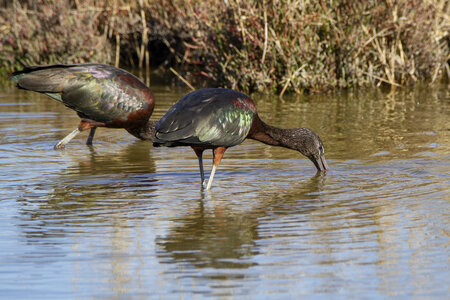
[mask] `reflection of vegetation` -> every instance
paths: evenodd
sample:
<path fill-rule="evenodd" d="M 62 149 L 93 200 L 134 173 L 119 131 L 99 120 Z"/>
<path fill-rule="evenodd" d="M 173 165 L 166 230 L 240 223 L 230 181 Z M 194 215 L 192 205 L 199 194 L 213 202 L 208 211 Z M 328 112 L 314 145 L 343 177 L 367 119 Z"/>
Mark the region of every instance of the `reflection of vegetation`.
<path fill-rule="evenodd" d="M 19 189 L 22 204 L 21 219 L 26 220 L 23 230 L 29 238 L 36 237 L 43 238 L 47 237 L 62 236 L 78 225 L 84 227 L 90 224 L 110 224 L 121 218 L 128 219 L 127 215 L 131 214 L 135 220 L 135 212 L 148 209 L 149 202 L 144 200 L 149 200 L 154 196 L 156 179 L 147 175 L 154 173 L 155 167 L 149 149 L 152 144 L 140 141 L 131 144 L 121 152 L 109 153 L 101 155 L 92 150 L 88 158 L 81 156 L 77 153 L 67 152 L 64 156 L 73 156 L 74 163 L 59 175 L 46 175 L 40 182 L 31 186 L 25 185 Z"/>
<path fill-rule="evenodd" d="M 258 112 L 264 119 L 284 127 L 296 127 L 307 126 L 322 134 L 325 148 L 325 155 L 329 160 L 338 157 L 342 159 L 389 159 L 403 157 L 407 158 L 419 152 L 428 151 L 430 145 L 439 144 L 443 146 L 433 150 L 439 152 L 445 149 L 447 135 L 445 131 L 449 126 L 448 112 L 450 105 L 448 100 L 450 96 L 448 86 L 444 84 L 431 87 L 423 84 L 418 84 L 413 88 L 397 89 L 386 94 L 382 89 L 351 89 L 334 93 L 328 93 L 298 96 L 296 101 L 258 101 Z M 277 151 L 269 148 L 267 151 Z"/>
<path fill-rule="evenodd" d="M 70 169 L 73 170 L 84 176 L 114 174 L 114 175 L 143 174 L 153 173 L 155 169 L 154 162 L 150 154 L 151 154 L 152 145 L 150 142 L 142 141 L 135 141 L 118 153 L 114 152 L 112 153 L 108 152 L 100 154 L 96 152 L 96 147 L 90 147 L 91 154 L 89 159 L 80 159 L 79 155 L 76 154 L 69 151 L 65 152 L 65 156 L 73 157 L 73 161 L 76 166 Z"/>
<path fill-rule="evenodd" d="M 448 70 L 449 36 L 448 0 L 424 1 L 381 1 L 293 1 L 184 0 L 128 1 L 122 0 L 84 1 L 62 0 L 16 0 L 0 2 L 0 45 L 0 68 L 10 70 L 24 64 L 95 61 L 117 63 L 142 66 L 151 61 L 153 65 L 178 63 L 195 69 L 197 74 L 209 79 L 216 85 L 232 87 L 244 90 L 294 91 L 313 90 L 383 82 L 396 85 L 422 78 L 435 80 Z"/>
<path fill-rule="evenodd" d="M 386 94 L 375 91 L 371 94 L 365 93 L 350 93 L 342 94 L 334 101 L 326 105 L 330 113 L 325 118 L 333 125 L 328 128 L 329 133 L 326 144 L 334 146 L 328 148 L 340 157 L 350 159 L 371 158 L 377 160 L 385 158 L 389 159 L 403 157 L 410 157 L 417 153 L 425 151 L 430 144 L 435 143 L 445 135 L 441 130 L 445 130 L 448 119 L 444 112 L 449 109 L 445 99 L 448 99 L 448 89 L 445 85 L 432 89 L 417 85 L 416 89 L 399 90 Z M 378 153 L 382 156 L 372 156 Z"/>

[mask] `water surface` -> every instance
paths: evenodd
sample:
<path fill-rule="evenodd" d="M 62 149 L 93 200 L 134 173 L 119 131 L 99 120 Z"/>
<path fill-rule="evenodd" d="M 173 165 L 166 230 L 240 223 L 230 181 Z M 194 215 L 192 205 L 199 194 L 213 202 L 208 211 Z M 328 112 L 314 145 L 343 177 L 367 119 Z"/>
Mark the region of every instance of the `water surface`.
<path fill-rule="evenodd" d="M 153 148 L 150 142 L 136 140 L 124 130 L 98 128 L 93 147 L 84 145 L 88 133 L 82 133 L 61 151 L 53 151 L 54 144 L 75 128 L 79 121 L 75 113 L 52 99 L 30 92 L 18 91 L 11 85 L 0 91 L 0 278 L 0 297 L 5 299 L 126 298 L 201 298 L 205 297 L 263 299 L 299 298 L 338 299 L 383 299 L 390 297 L 405 299 L 447 299 L 449 294 L 450 278 L 448 255 L 449 238 L 450 138 L 450 95 L 448 86 L 420 86 L 388 93 L 376 90 L 285 98 L 284 102 L 269 96 L 254 96 L 261 118 L 270 124 L 282 127 L 310 127 L 322 137 L 330 170 L 326 175 L 316 175 L 312 163 L 294 151 L 249 141 L 228 150 L 217 172 L 210 192 L 201 191 L 197 160 L 191 148 Z M 158 86 L 152 86 L 157 103 L 152 119 L 158 119 L 187 90 Z M 205 158 L 205 166 L 209 173 L 211 156 L 209 152 Z"/>

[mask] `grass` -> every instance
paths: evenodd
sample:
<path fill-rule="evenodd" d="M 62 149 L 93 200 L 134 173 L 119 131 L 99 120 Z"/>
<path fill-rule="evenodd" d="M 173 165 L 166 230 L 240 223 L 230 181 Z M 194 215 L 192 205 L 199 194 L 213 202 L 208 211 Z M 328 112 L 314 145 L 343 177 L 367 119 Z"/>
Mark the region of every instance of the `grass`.
<path fill-rule="evenodd" d="M 374 0 L 370 1 L 330 0 L 313 1 L 301 0 L 246 0 L 152 0 L 127 1 L 123 0 L 68 0 L 48 1 L 15 0 L 0 5 L 0 68 L 9 72 L 24 65 L 94 61 L 139 68 L 153 69 L 170 74 L 170 66 L 197 86 L 203 85 L 229 87 L 248 92 L 258 91 L 283 94 L 289 92 L 301 93 L 368 85 L 388 85 L 396 87 L 424 80 L 431 82 L 449 78 L 450 3 L 443 0 Z"/>

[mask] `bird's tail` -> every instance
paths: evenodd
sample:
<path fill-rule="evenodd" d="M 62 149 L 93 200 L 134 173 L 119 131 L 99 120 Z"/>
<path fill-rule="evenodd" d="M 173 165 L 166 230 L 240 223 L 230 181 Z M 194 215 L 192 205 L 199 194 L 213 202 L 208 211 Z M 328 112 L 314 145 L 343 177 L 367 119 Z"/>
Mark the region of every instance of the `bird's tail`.
<path fill-rule="evenodd" d="M 156 136 L 158 135 L 156 133 L 152 140 L 154 148 L 155 147 L 161 147 L 159 146 L 171 147 L 176 146 L 173 142 L 160 139 Z"/>
<path fill-rule="evenodd" d="M 157 147 L 164 146 L 164 141 L 159 140 L 157 137 L 153 137 L 153 147 Z"/>
<path fill-rule="evenodd" d="M 154 137 L 153 140 L 153 146 L 156 147 L 164 146 L 167 147 L 186 146 L 188 146 L 191 144 L 187 144 L 180 142 L 166 141 L 160 140 L 156 137 Z"/>
<path fill-rule="evenodd" d="M 14 72 L 10 78 L 10 80 L 16 82 L 18 88 L 37 92 L 46 93 L 58 93 L 62 92 L 63 86 L 67 80 L 70 73 L 68 73 L 66 65 L 51 65 L 47 66 L 37 66 L 27 67 L 22 70 Z"/>

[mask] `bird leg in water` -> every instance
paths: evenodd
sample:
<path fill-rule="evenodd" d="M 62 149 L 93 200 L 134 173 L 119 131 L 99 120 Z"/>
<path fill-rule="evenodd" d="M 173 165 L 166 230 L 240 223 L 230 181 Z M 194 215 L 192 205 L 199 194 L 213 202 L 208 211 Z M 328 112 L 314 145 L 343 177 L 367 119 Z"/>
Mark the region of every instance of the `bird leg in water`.
<path fill-rule="evenodd" d="M 192 147 L 194 151 L 198 158 L 200 170 L 201 180 L 201 184 L 203 187 L 204 183 L 204 174 L 203 163 L 202 156 L 204 149 L 200 148 Z"/>
<path fill-rule="evenodd" d="M 86 142 L 86 145 L 92 145 L 93 137 L 94 139 L 95 132 L 97 128 L 98 127 L 92 127 L 90 130 L 90 132 L 88 138 Z"/>
<path fill-rule="evenodd" d="M 224 147 L 218 147 L 213 149 L 213 165 L 212 169 L 208 182 L 206 190 L 209 190 L 212 184 L 213 179 L 217 168 L 220 163 L 220 162 L 223 157 L 224 153 L 226 150 L 226 148 Z"/>
<path fill-rule="evenodd" d="M 78 128 L 80 131 L 84 131 L 90 129 L 90 132 L 88 138 L 86 142 L 86 145 L 92 145 L 92 143 L 96 130 L 98 126 L 105 126 L 105 124 L 100 122 L 97 122 L 93 120 L 87 119 L 82 119 L 78 127 Z"/>
<path fill-rule="evenodd" d="M 91 145 L 92 144 L 92 140 L 94 136 L 96 127 L 101 126 L 105 126 L 105 124 L 100 122 L 96 122 L 92 120 L 86 119 L 82 119 L 77 129 L 76 129 L 68 135 L 55 145 L 54 149 L 63 149 L 68 142 L 69 142 L 77 135 L 81 132 L 86 130 L 91 129 L 90 134 L 87 141 L 87 145 Z"/>
<path fill-rule="evenodd" d="M 77 135 L 81 132 L 77 127 L 76 129 L 69 134 L 65 137 L 59 142 L 54 146 L 54 150 L 55 149 L 59 150 L 64 149 L 65 145 L 69 142 Z"/>

